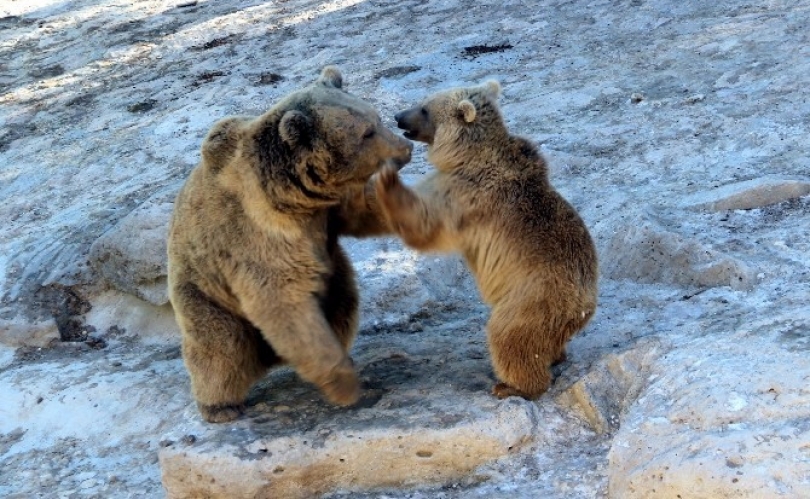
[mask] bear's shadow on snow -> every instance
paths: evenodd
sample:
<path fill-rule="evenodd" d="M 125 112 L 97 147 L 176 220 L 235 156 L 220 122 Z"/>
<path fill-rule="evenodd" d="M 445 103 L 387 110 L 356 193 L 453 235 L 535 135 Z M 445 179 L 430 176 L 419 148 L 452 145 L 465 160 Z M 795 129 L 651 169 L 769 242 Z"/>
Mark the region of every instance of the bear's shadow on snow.
<path fill-rule="evenodd" d="M 470 401 L 478 397 L 489 398 L 495 380 L 482 331 L 474 328 L 455 330 L 449 334 L 440 328 L 429 328 L 417 333 L 401 329 L 362 340 L 353 353 L 356 368 L 363 385 L 363 395 L 358 403 L 350 407 L 336 407 L 325 401 L 315 386 L 302 380 L 291 368 L 283 368 L 272 371 L 254 386 L 247 399 L 244 420 L 255 432 L 276 437 L 297 434 L 311 430 L 324 423 L 345 428 L 362 427 L 372 420 L 375 427 L 397 427 L 403 424 L 403 411 L 412 414 L 420 414 L 427 419 L 450 425 L 461 415 L 448 414 L 443 404 L 449 397 Z"/>

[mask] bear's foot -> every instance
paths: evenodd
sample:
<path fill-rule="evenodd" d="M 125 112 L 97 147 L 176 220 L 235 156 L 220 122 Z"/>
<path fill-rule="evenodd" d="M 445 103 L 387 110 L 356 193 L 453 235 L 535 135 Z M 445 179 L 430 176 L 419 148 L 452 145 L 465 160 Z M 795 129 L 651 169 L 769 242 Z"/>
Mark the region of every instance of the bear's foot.
<path fill-rule="evenodd" d="M 210 405 L 198 404 L 199 410 L 204 420 L 211 423 L 222 423 L 232 421 L 242 416 L 245 407 L 241 404 L 224 404 Z"/>
<path fill-rule="evenodd" d="M 504 399 L 511 396 L 516 396 L 521 397 L 525 399 L 532 400 L 536 399 L 540 394 L 533 395 L 518 389 L 507 384 L 502 382 L 498 382 L 493 388 L 491 393 L 500 399 Z"/>
<path fill-rule="evenodd" d="M 333 370 L 328 381 L 320 385 L 320 389 L 328 401 L 333 404 L 341 406 L 347 406 L 355 404 L 360 399 L 360 383 L 357 375 L 353 368 L 353 363 L 350 359 L 346 364 Z"/>

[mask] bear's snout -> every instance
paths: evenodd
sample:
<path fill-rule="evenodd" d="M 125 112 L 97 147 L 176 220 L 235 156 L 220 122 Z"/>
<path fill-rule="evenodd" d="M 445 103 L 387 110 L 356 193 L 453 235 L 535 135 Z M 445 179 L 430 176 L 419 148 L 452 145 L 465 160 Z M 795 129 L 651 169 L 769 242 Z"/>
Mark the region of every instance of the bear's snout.
<path fill-rule="evenodd" d="M 420 120 L 418 110 L 410 109 L 397 113 L 394 117 L 398 128 L 404 130 L 403 136 L 408 139 L 426 141 L 421 135 L 421 130 L 424 125 Z"/>
<path fill-rule="evenodd" d="M 394 118 L 396 122 L 398 127 L 401 129 L 405 129 L 408 127 L 405 123 L 406 112 L 404 111 L 395 114 Z"/>
<path fill-rule="evenodd" d="M 399 128 L 406 131 L 406 137 L 408 136 L 408 132 L 415 132 L 419 127 L 419 121 L 417 118 L 417 113 L 415 113 L 413 109 L 407 109 L 409 110 L 402 111 L 396 114 L 394 117 L 398 127 Z"/>
<path fill-rule="evenodd" d="M 423 106 L 417 106 L 405 110 L 395 114 L 394 118 L 397 124 L 398 128 L 404 130 L 403 136 L 408 139 L 413 140 L 431 145 L 434 139 L 435 127 L 431 117 Z"/>

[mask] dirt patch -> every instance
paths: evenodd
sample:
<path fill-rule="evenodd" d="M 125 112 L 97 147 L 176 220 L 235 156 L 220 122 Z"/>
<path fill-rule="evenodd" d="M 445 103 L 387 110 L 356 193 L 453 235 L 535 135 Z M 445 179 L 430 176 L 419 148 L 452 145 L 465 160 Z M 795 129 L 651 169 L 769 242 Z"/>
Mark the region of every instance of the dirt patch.
<path fill-rule="evenodd" d="M 503 52 L 513 48 L 513 44 L 505 43 L 504 44 L 492 45 L 476 45 L 464 47 L 462 54 L 464 57 L 475 58 L 481 55 L 486 54 Z"/>
<path fill-rule="evenodd" d="M 262 85 L 274 85 L 284 80 L 286 78 L 282 75 L 277 73 L 271 72 L 263 72 L 258 75 L 257 84 Z"/>
<path fill-rule="evenodd" d="M 41 67 L 35 67 L 28 71 L 28 75 L 33 78 L 43 79 L 48 78 L 59 76 L 65 73 L 65 69 L 62 65 L 58 64 L 54 64 Z"/>
<path fill-rule="evenodd" d="M 90 333 L 95 332 L 95 328 L 84 323 L 83 315 L 90 311 L 93 306 L 78 292 L 70 287 L 59 285 L 52 285 L 41 289 L 42 302 L 50 312 L 57 325 L 61 340 L 68 342 L 83 342 L 87 340 Z"/>
<path fill-rule="evenodd" d="M 96 95 L 89 93 L 85 93 L 77 96 L 71 99 L 67 102 L 65 104 L 66 107 L 77 107 L 79 108 L 90 105 L 95 101 Z"/>
<path fill-rule="evenodd" d="M 379 79 L 382 78 L 396 78 L 404 76 L 411 73 L 416 72 L 422 69 L 420 66 L 411 65 L 407 66 L 397 66 L 385 69 L 380 71 L 375 74 L 375 78 Z"/>
<path fill-rule="evenodd" d="M 157 100 L 153 99 L 146 99 L 146 100 L 136 103 L 127 106 L 127 111 L 134 113 L 144 113 L 149 111 L 153 109 L 158 102 Z"/>
<path fill-rule="evenodd" d="M 777 223 L 791 216 L 804 215 L 810 213 L 810 196 L 805 196 L 800 198 L 795 198 L 775 204 L 767 206 L 762 208 L 762 213 L 766 222 L 771 223 Z"/>
<path fill-rule="evenodd" d="M 237 42 L 241 38 L 236 35 L 229 35 L 222 37 L 213 39 L 201 45 L 193 46 L 188 50 L 195 51 L 204 51 L 208 50 L 225 45 Z"/>
<path fill-rule="evenodd" d="M 141 20 L 132 20 L 123 23 L 117 24 L 109 28 L 108 33 L 113 34 L 123 33 L 127 33 L 141 28 L 145 25 L 145 22 Z"/>
<path fill-rule="evenodd" d="M 8 150 L 12 142 L 16 140 L 24 137 L 29 134 L 34 134 L 37 130 L 37 126 L 32 123 L 27 123 L 23 124 L 10 124 L 1 129 L 0 130 L 0 152 Z"/>
<path fill-rule="evenodd" d="M 227 73 L 223 71 L 216 70 L 212 71 L 205 71 L 197 75 L 195 79 L 191 86 L 197 87 L 203 84 L 209 83 L 220 77 L 225 76 Z"/>

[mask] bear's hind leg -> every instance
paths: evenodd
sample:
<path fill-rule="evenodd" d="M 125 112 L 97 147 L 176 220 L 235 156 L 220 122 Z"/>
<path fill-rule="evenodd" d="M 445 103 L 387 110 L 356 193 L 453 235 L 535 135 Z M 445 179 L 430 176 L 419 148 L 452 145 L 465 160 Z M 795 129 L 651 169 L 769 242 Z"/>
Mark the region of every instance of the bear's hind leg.
<path fill-rule="evenodd" d="M 561 331 L 552 314 L 543 314 L 543 304 L 530 307 L 495 307 L 488 325 L 488 338 L 490 354 L 496 376 L 500 381 L 493 389 L 493 394 L 500 398 L 518 396 L 528 399 L 535 399 L 547 391 L 552 382 L 551 365 L 565 358 L 565 343 L 567 332 Z"/>
<path fill-rule="evenodd" d="M 193 285 L 185 285 L 172 294 L 172 302 L 183 334 L 182 349 L 184 361 L 191 378 L 192 394 L 205 421 L 217 423 L 233 420 L 242 414 L 244 402 L 251 387 L 267 370 L 272 361 L 272 352 L 264 352 L 271 347 L 265 344 L 258 331 L 245 321 L 223 309 L 209 299 Z"/>
<path fill-rule="evenodd" d="M 327 284 L 326 296 L 321 304 L 325 318 L 333 330 L 338 340 L 347 354 L 349 352 L 356 336 L 359 320 L 358 315 L 359 297 L 353 269 L 350 262 L 341 247 L 337 245 L 333 258 L 333 273 Z"/>

